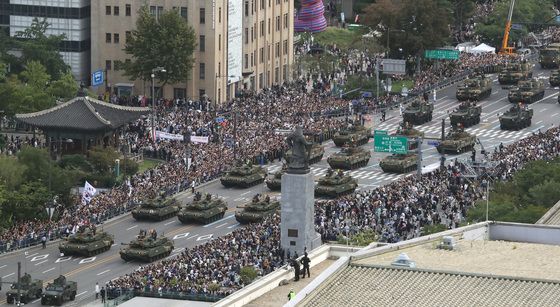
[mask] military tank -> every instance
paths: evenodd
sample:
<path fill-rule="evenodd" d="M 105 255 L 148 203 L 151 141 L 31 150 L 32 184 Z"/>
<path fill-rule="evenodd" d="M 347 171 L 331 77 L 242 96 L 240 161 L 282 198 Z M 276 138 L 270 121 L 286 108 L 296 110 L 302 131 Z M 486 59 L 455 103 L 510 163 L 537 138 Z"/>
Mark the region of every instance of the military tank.
<path fill-rule="evenodd" d="M 256 194 L 251 201 L 243 206 L 239 207 L 244 209 L 235 212 L 235 217 L 238 222 L 242 224 L 260 222 L 267 216 L 273 214 L 280 209 L 280 202 L 276 200 L 271 200 L 267 194 L 264 198 L 261 194 Z"/>
<path fill-rule="evenodd" d="M 226 187 L 236 187 L 245 188 L 259 184 L 263 182 L 266 176 L 266 171 L 262 167 L 258 166 L 254 166 L 251 164 L 245 164 L 243 165 L 239 165 L 234 167 L 223 175 L 220 179 L 221 184 Z"/>
<path fill-rule="evenodd" d="M 136 239 L 131 241 L 127 246 L 119 251 L 121 258 L 126 261 L 136 260 L 146 262 L 152 262 L 156 260 L 164 258 L 170 255 L 174 247 L 173 241 L 163 236 L 158 236 L 156 231 L 152 229 L 149 233 L 142 229 Z"/>
<path fill-rule="evenodd" d="M 76 234 L 71 235 L 59 244 L 59 251 L 65 255 L 79 255 L 87 257 L 93 256 L 109 250 L 114 242 L 113 236 L 105 232 L 96 230 L 94 226 L 90 227 L 80 226 Z"/>
<path fill-rule="evenodd" d="M 541 68 L 558 68 L 560 64 L 560 44 L 556 43 L 553 43 L 544 48 L 539 51 L 539 62 L 541 66 Z"/>
<path fill-rule="evenodd" d="M 20 283 L 16 282 L 11 284 L 10 289 L 6 292 L 8 304 L 13 304 L 18 301 L 18 286 L 19 288 L 19 301 L 22 303 L 29 303 L 42 296 L 43 281 L 37 279 L 33 280 L 29 274 L 25 273 L 20 279 Z"/>
<path fill-rule="evenodd" d="M 452 128 L 449 132 L 445 139 L 436 147 L 439 153 L 457 154 L 471 150 L 474 146 L 476 141 L 476 137 L 464 131 L 462 127 L 458 126 Z"/>
<path fill-rule="evenodd" d="M 530 63 L 510 63 L 505 65 L 501 72 L 500 72 L 498 76 L 498 80 L 501 85 L 506 85 L 517 84 L 518 81 L 532 78 L 532 69 Z"/>
<path fill-rule="evenodd" d="M 370 159 L 371 155 L 370 151 L 364 149 L 360 147 L 343 147 L 340 152 L 334 154 L 328 157 L 327 161 L 330 167 L 334 169 L 340 169 L 349 170 L 359 168 L 367 165 Z"/>
<path fill-rule="evenodd" d="M 418 97 L 414 101 L 407 106 L 402 113 L 403 121 L 408 122 L 415 125 L 419 125 L 423 124 L 432 120 L 432 116 L 434 107 L 433 104 L 427 102 Z"/>
<path fill-rule="evenodd" d="M 488 97 L 491 95 L 492 87 L 492 81 L 483 74 L 481 74 L 474 78 L 466 79 L 463 85 L 458 87 L 456 95 L 457 100 L 462 101 L 467 101 L 465 100 L 474 101 L 478 101 Z"/>
<path fill-rule="evenodd" d="M 543 98 L 545 93 L 545 88 L 543 82 L 537 79 L 530 79 L 532 80 L 519 81 L 518 86 L 511 89 L 508 94 L 508 99 L 511 103 L 515 103 L 522 102 L 526 104 L 530 104 L 535 102 Z"/>
<path fill-rule="evenodd" d="M 477 106 L 476 104 L 469 102 L 464 102 L 459 105 L 458 109 L 454 110 L 450 115 L 450 122 L 452 126 L 456 126 L 460 124 L 464 127 L 469 127 L 479 123 L 482 109 L 481 106 Z"/>
<path fill-rule="evenodd" d="M 379 163 L 380 167 L 384 172 L 389 173 L 406 173 L 415 170 L 417 167 L 417 154 L 413 153 L 409 153 L 407 154 L 395 154 L 388 156 L 384 157 Z"/>
<path fill-rule="evenodd" d="M 274 173 L 274 174 L 271 178 L 267 178 L 265 181 L 266 184 L 269 189 L 273 191 L 277 191 L 281 190 L 281 178 L 285 171 L 285 168 L 283 168 L 283 169 L 279 171 Z"/>
<path fill-rule="evenodd" d="M 176 199 L 172 198 L 167 198 L 166 200 L 164 193 L 160 193 L 160 197 L 150 199 L 140 204 L 132 210 L 132 216 L 137 220 L 150 220 L 161 221 L 167 219 L 176 215 L 180 209 L 179 204 Z"/>
<path fill-rule="evenodd" d="M 422 132 L 416 129 L 414 129 L 412 124 L 404 121 L 400 123 L 396 133 L 393 133 L 392 136 L 404 136 L 408 138 L 408 150 L 413 150 L 417 149 L 419 142 L 418 138 L 423 138 L 424 136 L 424 132 Z"/>
<path fill-rule="evenodd" d="M 178 219 L 183 223 L 194 222 L 206 224 L 216 221 L 224 217 L 224 215 L 227 210 L 227 204 L 221 199 L 217 197 L 212 198 L 212 194 L 207 194 L 203 198 L 200 192 L 197 192 L 192 202 L 181 208 L 178 214 Z"/>
<path fill-rule="evenodd" d="M 313 164 L 321 161 L 323 157 L 324 153 L 324 147 L 318 144 L 314 143 L 311 148 L 311 151 L 309 155 L 309 164 Z M 292 150 L 291 149 L 287 151 L 285 155 L 285 158 L 288 162 L 290 159 L 292 154 Z"/>
<path fill-rule="evenodd" d="M 353 178 L 349 175 L 344 174 L 343 170 L 334 171 L 333 169 L 329 169 L 324 177 L 320 178 L 315 188 L 315 192 L 314 193 L 316 197 L 324 196 L 325 197 L 338 197 L 347 194 L 353 193 L 358 185 L 357 180 Z"/>
<path fill-rule="evenodd" d="M 550 75 L 549 80 L 551 86 L 553 87 L 560 86 L 560 70 L 553 70 Z"/>
<path fill-rule="evenodd" d="M 518 105 L 514 105 L 510 109 L 500 116 L 499 115 L 500 127 L 503 130 L 517 130 L 525 128 L 530 126 L 533 114 L 533 110 L 526 108 L 522 108 Z"/>
<path fill-rule="evenodd" d="M 371 134 L 371 128 L 367 128 L 361 125 L 353 124 L 349 124 L 348 126 L 335 133 L 332 139 L 336 147 L 341 147 L 347 144 L 355 144 L 359 146 L 367 143 Z"/>
<path fill-rule="evenodd" d="M 73 281 L 68 281 L 65 276 L 61 275 L 52 281 L 54 282 L 48 284 L 43 293 L 41 299 L 41 305 L 55 305 L 60 306 L 63 302 L 68 301 L 74 301 L 76 296 L 77 290 L 77 282 Z"/>

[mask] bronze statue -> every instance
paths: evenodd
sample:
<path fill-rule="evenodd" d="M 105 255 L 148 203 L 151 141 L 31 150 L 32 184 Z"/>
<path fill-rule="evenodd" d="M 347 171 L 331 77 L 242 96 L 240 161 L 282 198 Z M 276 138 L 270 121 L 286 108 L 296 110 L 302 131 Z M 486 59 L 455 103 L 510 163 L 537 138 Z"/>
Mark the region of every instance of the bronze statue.
<path fill-rule="evenodd" d="M 303 134 L 302 128 L 301 126 L 297 126 L 294 132 L 288 135 L 286 140 L 288 144 L 292 150 L 292 155 L 290 161 L 288 161 L 288 168 L 287 172 L 297 174 L 304 174 L 309 172 L 309 157 L 311 150 L 312 142 L 307 142 Z"/>

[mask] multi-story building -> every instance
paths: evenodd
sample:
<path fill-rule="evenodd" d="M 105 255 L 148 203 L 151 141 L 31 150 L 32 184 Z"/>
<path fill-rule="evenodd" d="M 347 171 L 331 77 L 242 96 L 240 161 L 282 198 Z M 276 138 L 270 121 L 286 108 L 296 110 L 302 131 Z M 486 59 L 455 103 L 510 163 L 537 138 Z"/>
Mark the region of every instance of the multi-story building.
<path fill-rule="evenodd" d="M 143 1 L 121 0 L 98 0 L 91 3 L 91 35 L 93 43 L 91 47 L 91 71 L 106 70 L 106 86 L 115 94 L 141 94 L 151 96 L 151 81 L 130 80 L 120 71 L 115 69 L 115 64 L 128 58 L 123 50 L 126 42 L 126 38 L 135 27 L 139 9 L 144 5 L 148 6 L 151 13 L 158 16 L 165 10 L 175 9 L 192 26 L 197 37 L 197 46 L 194 54 L 195 62 L 189 79 L 182 83 L 167 86 L 160 92 L 156 81 L 156 93 L 162 93 L 164 97 L 186 97 L 198 99 L 206 95 L 218 103 L 228 100 L 240 89 L 251 89 L 258 90 L 288 80 L 293 59 L 293 0 L 218 0 L 198 1 L 176 0 L 147 0 Z M 98 92 L 105 90 L 99 87 Z"/>
<path fill-rule="evenodd" d="M 30 26 L 34 18 L 46 19 L 50 26 L 47 30 L 47 35 L 56 35 L 65 34 L 66 37 L 62 44 L 61 53 L 64 60 L 71 68 L 72 72 L 78 81 L 88 81 L 90 73 L 90 0 L 0 0 L 0 27 L 6 29 L 10 36 L 15 36 L 17 32 L 21 31 Z"/>

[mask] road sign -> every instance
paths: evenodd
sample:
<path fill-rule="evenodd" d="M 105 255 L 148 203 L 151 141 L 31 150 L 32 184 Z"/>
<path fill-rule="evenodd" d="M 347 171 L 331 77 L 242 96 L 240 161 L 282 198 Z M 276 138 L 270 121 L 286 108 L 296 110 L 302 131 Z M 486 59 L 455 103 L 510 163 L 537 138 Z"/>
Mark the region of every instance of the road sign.
<path fill-rule="evenodd" d="M 512 30 L 522 30 L 523 28 L 524 27 L 520 24 L 512 24 L 511 27 Z"/>
<path fill-rule="evenodd" d="M 434 59 L 454 60 L 458 60 L 459 58 L 459 53 L 461 52 L 454 50 L 426 50 L 424 54 L 425 58 Z"/>
<path fill-rule="evenodd" d="M 400 154 L 404 154 L 408 153 L 408 140 L 406 137 L 398 136 L 391 136 L 387 135 L 387 131 L 381 130 L 375 130 L 374 133 L 374 152 L 387 152 Z"/>
<path fill-rule="evenodd" d="M 98 86 L 103 84 L 104 82 L 104 74 L 103 70 L 99 70 L 92 73 L 92 86 Z"/>
<path fill-rule="evenodd" d="M 406 60 L 390 59 L 383 59 L 381 63 L 383 67 L 382 71 L 386 74 L 405 74 L 406 72 Z"/>
<path fill-rule="evenodd" d="M 438 146 L 440 145 L 440 141 L 432 140 L 428 140 L 428 145 L 434 146 Z"/>
<path fill-rule="evenodd" d="M 218 123 L 222 123 L 224 121 L 224 117 L 217 117 L 216 119 L 215 117 L 215 122 Z"/>

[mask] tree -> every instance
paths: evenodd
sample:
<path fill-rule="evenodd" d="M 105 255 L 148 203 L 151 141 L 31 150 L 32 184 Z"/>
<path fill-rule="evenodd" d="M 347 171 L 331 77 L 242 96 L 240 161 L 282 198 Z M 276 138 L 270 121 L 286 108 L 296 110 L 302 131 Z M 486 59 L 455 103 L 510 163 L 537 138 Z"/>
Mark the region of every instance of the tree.
<path fill-rule="evenodd" d="M 23 72 L 21 72 L 20 77 L 27 85 L 32 87 L 38 91 L 44 91 L 47 87 L 50 80 L 50 75 L 48 74 L 46 69 L 40 62 L 32 60 L 27 63 Z"/>
<path fill-rule="evenodd" d="M 158 17 L 154 16 L 149 13 L 148 8 L 145 6 L 139 10 L 139 17 L 136 24 L 136 29 L 131 32 L 124 49 L 125 52 L 132 57 L 131 61 L 127 61 L 118 65 L 124 70 L 125 74 L 133 79 L 149 80 L 153 69 L 157 67 L 164 67 L 167 73 L 159 73 L 158 78 L 164 85 L 168 83 L 174 83 L 187 80 L 193 65 L 194 61 L 193 53 L 196 45 L 196 40 L 194 30 L 179 14 L 176 10 L 166 11 Z"/>
<path fill-rule="evenodd" d="M 71 72 L 67 72 L 62 75 L 60 79 L 55 81 L 51 82 L 49 89 L 49 93 L 55 98 L 63 100 L 67 100 L 74 97 L 78 90 L 78 85 L 72 76 Z"/>

